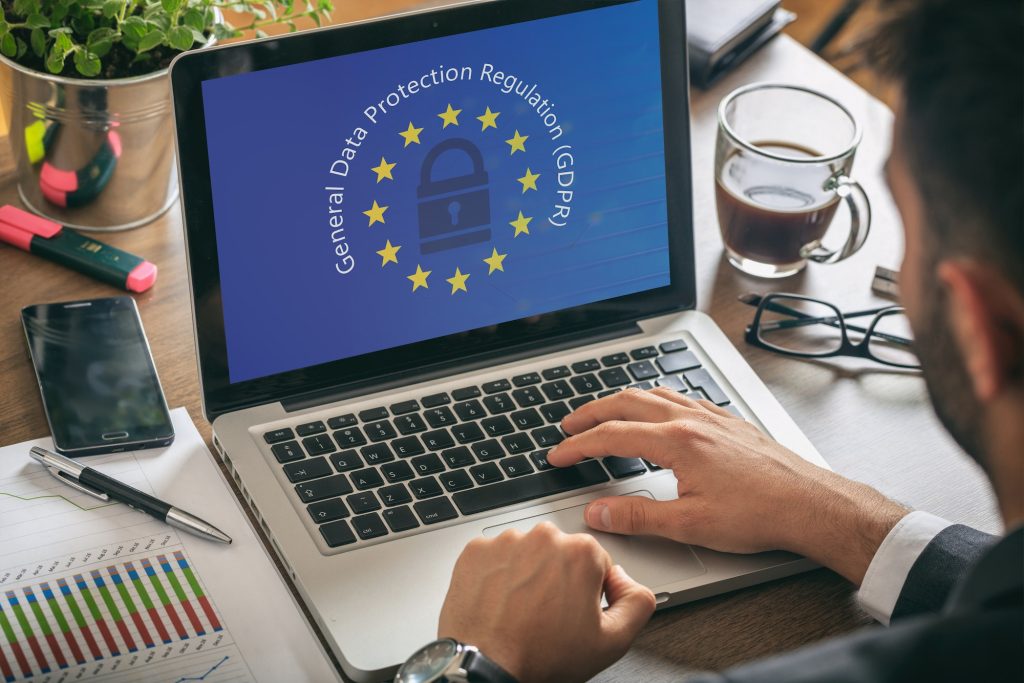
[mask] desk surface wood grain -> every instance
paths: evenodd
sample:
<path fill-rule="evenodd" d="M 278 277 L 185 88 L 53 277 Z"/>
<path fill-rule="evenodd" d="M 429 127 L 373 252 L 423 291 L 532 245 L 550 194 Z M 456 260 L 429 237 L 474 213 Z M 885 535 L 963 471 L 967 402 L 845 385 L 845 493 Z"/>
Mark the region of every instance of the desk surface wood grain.
<path fill-rule="evenodd" d="M 934 418 L 922 379 L 915 374 L 889 372 L 858 362 L 821 363 L 790 360 L 746 346 L 742 334 L 753 312 L 735 299 L 742 292 L 792 291 L 815 295 L 849 308 L 880 301 L 869 290 L 875 265 L 898 267 L 902 250 L 898 217 L 881 179 L 892 116 L 883 105 L 786 36 L 780 37 L 709 92 L 693 92 L 692 112 L 695 225 L 699 306 L 717 321 L 832 466 L 845 475 L 868 482 L 909 505 L 992 531 L 1000 529 L 993 499 L 981 473 L 957 449 Z M 717 104 L 726 93 L 741 84 L 765 80 L 796 82 L 814 87 L 843 100 L 864 127 L 864 139 L 853 171 L 871 197 L 874 209 L 874 229 L 863 251 L 840 265 L 812 267 L 800 275 L 778 282 L 759 281 L 736 272 L 723 258 L 714 204 L 712 173 Z M 721 668 L 776 653 L 866 625 L 871 621 L 855 604 L 853 587 L 829 571 L 817 571 L 661 612 L 647 626 L 629 653 L 596 681 L 677 681 L 686 671 Z M 114 245 L 149 258 L 161 268 L 157 285 L 136 298 L 170 406 L 186 406 L 207 442 L 211 431 L 201 411 L 180 213 L 176 207 L 154 223 L 130 232 L 100 236 Z M 27 304 L 113 295 L 117 291 L 69 270 L 0 244 L 0 445 L 18 442 L 48 433 L 20 324 L 19 309 Z M 18 203 L 7 145 L 0 139 L 0 203 Z"/>

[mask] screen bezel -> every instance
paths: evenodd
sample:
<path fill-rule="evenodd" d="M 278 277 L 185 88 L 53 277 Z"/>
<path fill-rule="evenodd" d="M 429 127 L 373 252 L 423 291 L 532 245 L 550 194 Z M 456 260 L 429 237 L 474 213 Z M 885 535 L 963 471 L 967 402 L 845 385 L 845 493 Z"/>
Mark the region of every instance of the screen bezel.
<path fill-rule="evenodd" d="M 693 243 L 688 77 L 684 0 L 658 0 L 670 265 L 670 282 L 668 286 L 550 313 L 528 320 L 519 320 L 236 383 L 229 381 L 205 119 L 201 82 L 216 78 L 610 6 L 650 0 L 492 0 L 306 32 L 301 34 L 182 53 L 171 65 L 170 73 L 176 124 L 181 196 L 204 409 L 208 420 L 231 410 L 364 384 L 376 378 L 399 376 L 542 344 L 563 345 L 570 340 L 660 314 L 693 308 L 696 300 Z"/>
<path fill-rule="evenodd" d="M 134 299 L 129 296 L 56 303 L 31 305 L 23 308 L 21 312 L 22 322 L 30 355 L 40 391 L 44 410 L 56 450 L 70 457 L 143 449 L 169 445 L 174 439 L 174 430 L 165 397 Z M 162 423 L 143 427 L 138 426 L 125 430 L 123 425 L 113 425 L 104 429 L 93 438 L 80 441 L 60 441 L 60 435 L 51 418 L 52 401 L 56 400 L 53 389 L 47 390 L 48 382 L 44 380 L 46 370 L 43 359 L 37 357 L 32 323 L 44 326 L 49 322 L 64 322 L 90 315 L 125 315 L 132 321 L 134 336 L 132 343 L 140 348 L 147 363 L 148 379 L 156 391 L 162 413 Z M 126 430 L 128 436 L 115 440 L 103 440 L 102 434 Z"/>

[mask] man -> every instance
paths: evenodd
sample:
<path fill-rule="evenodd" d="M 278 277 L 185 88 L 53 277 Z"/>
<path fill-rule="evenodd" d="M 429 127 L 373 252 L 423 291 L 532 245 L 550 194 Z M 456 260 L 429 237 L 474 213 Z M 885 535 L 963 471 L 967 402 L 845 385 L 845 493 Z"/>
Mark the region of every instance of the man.
<path fill-rule="evenodd" d="M 637 496 L 593 501 L 583 513 L 592 528 L 623 534 L 652 534 L 735 553 L 784 548 L 807 556 L 859 585 L 862 605 L 890 628 L 875 628 L 702 679 L 721 681 L 1024 681 L 1024 299 L 1023 44 L 1021 1 L 899 0 L 886 7 L 893 12 L 867 47 L 868 58 L 901 90 L 886 177 L 904 222 L 906 244 L 901 279 L 903 301 L 917 339 L 925 377 L 938 416 L 964 449 L 982 466 L 995 488 L 1007 534 L 1002 540 L 904 507 L 867 486 L 809 464 L 722 409 L 663 390 L 624 392 L 583 406 L 562 423 L 570 437 L 548 455 L 552 465 L 567 466 L 589 456 L 616 455 L 645 458 L 677 473 L 679 499 L 662 503 Z M 628 577 L 588 535 L 569 536 L 546 524 L 526 534 L 512 532 L 470 543 L 457 563 L 439 624 L 439 635 L 472 644 L 521 682 L 586 680 L 621 656 L 655 609 L 654 595 Z M 602 592 L 610 606 L 600 609 Z"/>

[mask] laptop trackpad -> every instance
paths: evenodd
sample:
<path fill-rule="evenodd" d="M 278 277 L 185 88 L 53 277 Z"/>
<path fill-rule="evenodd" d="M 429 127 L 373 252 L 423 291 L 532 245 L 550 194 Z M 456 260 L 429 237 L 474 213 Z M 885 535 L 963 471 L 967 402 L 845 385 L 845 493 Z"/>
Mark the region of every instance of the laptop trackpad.
<path fill-rule="evenodd" d="M 587 533 L 595 537 L 611 556 L 613 562 L 622 565 L 628 574 L 641 584 L 653 589 L 704 574 L 707 570 L 689 546 L 661 538 L 649 537 L 633 537 L 594 531 L 587 526 L 583 518 L 584 504 L 553 512 L 537 515 L 483 529 L 484 536 L 493 537 L 508 529 L 513 528 L 526 532 L 543 521 L 549 521 L 566 533 Z M 638 491 L 628 494 L 654 498 L 648 491 Z"/>

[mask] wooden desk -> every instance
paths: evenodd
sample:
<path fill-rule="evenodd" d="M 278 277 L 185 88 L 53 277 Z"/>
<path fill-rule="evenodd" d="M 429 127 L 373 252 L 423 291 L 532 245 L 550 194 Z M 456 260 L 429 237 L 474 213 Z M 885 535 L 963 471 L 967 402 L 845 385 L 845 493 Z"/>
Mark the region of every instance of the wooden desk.
<path fill-rule="evenodd" d="M 692 109 L 695 221 L 699 307 L 711 314 L 837 471 L 870 483 L 905 503 L 990 531 L 1000 528 L 993 499 L 981 473 L 962 456 L 934 419 L 921 378 L 913 374 L 891 373 L 863 363 L 802 363 L 745 346 L 741 335 L 753 312 L 735 300 L 739 292 L 782 290 L 809 293 L 851 308 L 877 301 L 868 288 L 875 265 L 899 266 L 902 247 L 898 219 L 879 172 L 887 152 L 892 113 L 847 79 L 787 37 L 779 38 L 710 92 L 694 92 Z M 854 170 L 874 202 L 874 232 L 861 252 L 841 265 L 816 267 L 782 282 L 759 281 L 742 275 L 724 261 L 715 214 L 712 175 L 716 107 L 722 96 L 737 86 L 759 80 L 782 80 L 810 85 L 838 97 L 860 119 L 866 134 Z M 717 669 L 782 651 L 867 624 L 871 620 L 854 604 L 852 587 L 836 575 L 822 570 L 656 614 L 626 657 L 595 680 L 604 681 L 677 681 L 686 669 Z M 116 291 L 76 273 L 0 245 L 0 445 L 42 436 L 47 428 L 20 327 L 18 309 L 31 303 L 113 295 Z M 137 299 L 170 406 L 186 406 L 208 442 L 211 430 L 201 414 L 180 214 L 176 208 L 153 224 L 130 232 L 102 237 L 117 246 L 142 255 L 158 264 L 161 276 L 155 288 Z M 0 178 L 0 202 L 17 203 L 9 171 Z M 0 172 L 11 167 L 6 149 L 0 157 Z"/>

